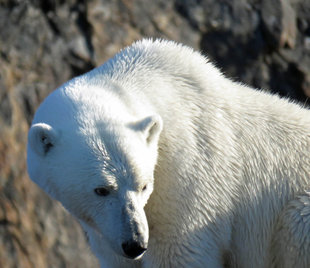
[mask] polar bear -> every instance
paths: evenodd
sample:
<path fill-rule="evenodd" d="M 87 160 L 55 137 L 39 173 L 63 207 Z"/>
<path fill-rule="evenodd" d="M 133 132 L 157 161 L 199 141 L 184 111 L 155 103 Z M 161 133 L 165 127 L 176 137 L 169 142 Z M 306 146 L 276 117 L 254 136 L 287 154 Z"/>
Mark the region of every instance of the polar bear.
<path fill-rule="evenodd" d="M 66 83 L 47 97 L 36 112 L 28 137 L 28 151 L 27 164 L 30 177 L 52 197 L 61 202 L 65 208 L 77 218 L 87 235 L 91 248 L 103 267 L 310 267 L 310 198 L 308 193 L 310 181 L 310 111 L 281 97 L 250 88 L 227 78 L 202 55 L 185 46 L 164 40 L 141 40 L 124 49 L 103 65 Z"/>

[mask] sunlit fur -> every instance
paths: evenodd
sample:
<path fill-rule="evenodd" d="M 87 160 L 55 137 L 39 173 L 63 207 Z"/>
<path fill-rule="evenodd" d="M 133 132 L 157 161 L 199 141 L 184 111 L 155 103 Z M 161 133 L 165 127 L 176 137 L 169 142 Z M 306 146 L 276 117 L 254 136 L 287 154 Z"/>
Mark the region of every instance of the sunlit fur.
<path fill-rule="evenodd" d="M 310 181 L 310 112 L 298 105 L 283 99 L 229 80 L 201 54 L 174 42 L 142 40 L 126 48 L 105 64 L 66 83 L 48 97 L 37 112 L 32 125 L 43 123 L 47 126 L 37 125 L 45 134 L 51 126 L 53 146 L 47 147 L 39 141 L 36 146 L 36 135 L 29 134 L 28 157 L 28 169 L 31 178 L 76 216 L 87 233 L 92 250 L 99 259 L 102 267 L 224 267 L 310 267 L 310 200 L 308 192 Z M 131 235 L 132 225 L 140 230 L 142 240 L 149 244 L 146 253 L 137 260 L 130 260 L 122 255 L 121 242 Z M 92 190 L 102 184 L 111 189 L 111 194 L 106 197 L 97 197 Z M 128 207 L 134 208 L 123 217 L 124 211 L 128 211 Z M 147 191 L 141 191 L 146 183 Z"/>

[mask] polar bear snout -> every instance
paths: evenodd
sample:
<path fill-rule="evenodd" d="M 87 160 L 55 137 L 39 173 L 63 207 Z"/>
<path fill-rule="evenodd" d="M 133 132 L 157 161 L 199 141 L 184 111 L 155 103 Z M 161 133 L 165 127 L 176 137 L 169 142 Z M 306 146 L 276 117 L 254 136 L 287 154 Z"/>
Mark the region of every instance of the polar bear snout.
<path fill-rule="evenodd" d="M 127 258 L 128 257 L 134 259 L 140 256 L 146 251 L 147 247 L 146 243 L 141 243 L 134 241 L 128 241 L 122 244 L 122 248 Z"/>
<path fill-rule="evenodd" d="M 123 251 L 124 256 L 128 258 L 135 259 L 141 256 L 145 252 L 147 248 L 149 235 L 148 224 L 146 216 L 143 207 L 138 200 L 135 192 L 129 191 L 125 195 L 124 206 L 122 211 L 123 221 L 123 233 L 121 247 Z"/>

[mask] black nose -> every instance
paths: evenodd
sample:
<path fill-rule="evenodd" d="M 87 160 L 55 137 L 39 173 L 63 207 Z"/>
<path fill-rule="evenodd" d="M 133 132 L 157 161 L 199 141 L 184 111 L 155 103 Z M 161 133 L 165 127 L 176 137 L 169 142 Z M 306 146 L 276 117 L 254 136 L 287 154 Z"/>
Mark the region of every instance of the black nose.
<path fill-rule="evenodd" d="M 122 247 L 124 252 L 128 257 L 133 259 L 141 255 L 146 249 L 145 247 L 142 247 L 142 245 L 136 242 L 126 242 L 122 244 Z"/>

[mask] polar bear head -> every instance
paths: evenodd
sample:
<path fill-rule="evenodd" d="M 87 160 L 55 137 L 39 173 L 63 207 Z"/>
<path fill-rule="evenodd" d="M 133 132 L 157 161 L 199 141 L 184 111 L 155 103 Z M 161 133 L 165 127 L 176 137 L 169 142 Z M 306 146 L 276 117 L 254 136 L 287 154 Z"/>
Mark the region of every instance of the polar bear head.
<path fill-rule="evenodd" d="M 153 174 L 157 159 L 157 145 L 162 126 L 161 117 L 155 114 L 147 114 L 143 117 L 138 118 L 129 112 L 126 106 L 116 95 L 105 92 L 100 88 L 92 87 L 77 89 L 73 82 L 57 90 L 45 99 L 37 111 L 28 135 L 27 162 L 29 175 L 41 188 L 58 201 L 83 224 L 93 229 L 116 253 L 133 259 L 141 256 L 148 246 L 148 225 L 144 209 L 145 205 L 153 190 Z"/>

